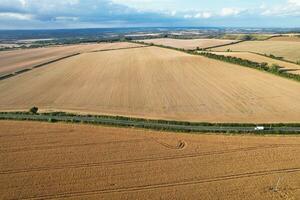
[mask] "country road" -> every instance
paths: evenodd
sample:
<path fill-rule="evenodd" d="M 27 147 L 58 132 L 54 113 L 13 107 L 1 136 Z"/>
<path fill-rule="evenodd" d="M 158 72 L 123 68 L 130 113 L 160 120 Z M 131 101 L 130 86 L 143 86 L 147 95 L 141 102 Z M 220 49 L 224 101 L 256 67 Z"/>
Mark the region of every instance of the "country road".
<path fill-rule="evenodd" d="M 184 124 L 176 124 L 171 121 L 158 121 L 142 119 L 143 120 L 131 119 L 121 119 L 117 117 L 105 116 L 80 116 L 60 115 L 38 114 L 39 115 L 28 114 L 20 113 L 22 114 L 12 113 L 0 113 L 0 119 L 7 120 L 29 120 L 40 121 L 61 122 L 84 123 L 97 124 L 101 124 L 115 126 L 133 127 L 151 129 L 160 130 L 164 130 L 188 132 L 220 132 L 227 133 L 225 132 L 240 133 L 261 133 L 265 134 L 274 133 L 287 133 L 300 134 L 300 124 L 298 125 L 293 124 L 293 126 L 288 124 L 273 124 L 265 125 L 265 130 L 255 130 L 256 125 L 252 124 L 246 125 L 240 124 L 233 125 L 225 124 L 216 124 L 218 125 L 211 124 L 203 125 L 192 123 L 188 125 Z"/>

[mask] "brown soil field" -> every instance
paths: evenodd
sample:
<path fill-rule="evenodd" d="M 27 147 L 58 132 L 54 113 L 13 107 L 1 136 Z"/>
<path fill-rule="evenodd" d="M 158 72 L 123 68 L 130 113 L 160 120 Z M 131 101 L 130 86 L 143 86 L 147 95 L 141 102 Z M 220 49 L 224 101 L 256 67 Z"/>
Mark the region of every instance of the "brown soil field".
<path fill-rule="evenodd" d="M 300 37 L 290 36 L 283 36 L 281 37 L 273 37 L 268 40 L 271 41 L 283 41 L 296 42 L 300 42 Z"/>
<path fill-rule="evenodd" d="M 300 65 L 275 59 L 253 53 L 245 52 L 209 52 L 219 55 L 230 56 L 244 59 L 260 63 L 267 63 L 271 66 L 272 64 L 276 64 L 282 67 L 284 71 L 285 69 L 287 73 L 300 74 Z"/>
<path fill-rule="evenodd" d="M 50 47 L 30 49 L 15 50 L 9 51 L 4 51 L 0 52 L 0 75 L 14 72 L 22 69 L 29 68 L 35 65 L 43 63 L 62 57 L 76 53 L 88 52 L 90 51 L 110 49 L 133 47 L 142 46 L 138 44 L 128 43 L 101 43 L 97 44 L 95 43 L 93 44 L 67 45 L 63 46 Z"/>
<path fill-rule="evenodd" d="M 189 49 L 196 49 L 197 47 L 202 48 L 206 48 L 213 47 L 226 44 L 230 44 L 238 41 L 237 40 L 233 40 L 213 39 L 174 39 L 166 38 L 163 38 L 159 39 L 153 39 L 143 40 L 139 40 L 139 42 L 144 42 L 149 44 L 152 43 L 157 45 L 161 45 L 178 48 Z"/>
<path fill-rule="evenodd" d="M 276 56 L 282 57 L 287 60 L 293 61 L 295 62 L 300 60 L 300 44 L 299 42 L 287 41 L 246 41 L 248 42 L 243 42 L 236 44 L 225 46 L 223 47 L 213 48 L 212 51 L 225 51 L 229 49 L 233 51 L 252 52 L 264 54 L 268 54 L 266 55 L 272 54 Z"/>
<path fill-rule="evenodd" d="M 296 200 L 300 195 L 300 137 L 278 137 L 236 136 L 193 134 L 195 135 L 155 132 L 142 130 L 114 128 L 95 126 L 67 124 L 56 124 L 33 122 L 0 121 L 0 198 L 4 200 L 9 199 L 178 199 L 235 200 L 246 199 L 250 200 L 281 199 L 291 199 Z"/>
<path fill-rule="evenodd" d="M 33 106 L 37 106 L 43 111 L 64 111 L 132 116 L 137 117 L 198 121 L 221 122 L 299 122 L 300 116 L 300 83 L 256 70 L 181 52 L 157 47 L 140 48 L 90 53 L 86 53 L 51 64 L 46 67 L 36 69 L 8 79 L 0 81 L 0 110 L 27 110 Z"/>

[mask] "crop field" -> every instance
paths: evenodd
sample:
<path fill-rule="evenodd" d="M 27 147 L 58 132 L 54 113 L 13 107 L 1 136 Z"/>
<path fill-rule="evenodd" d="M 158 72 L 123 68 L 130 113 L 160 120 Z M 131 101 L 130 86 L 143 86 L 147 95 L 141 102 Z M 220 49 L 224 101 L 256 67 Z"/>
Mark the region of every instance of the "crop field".
<path fill-rule="evenodd" d="M 267 40 L 272 41 L 283 41 L 296 42 L 300 42 L 300 37 L 298 36 L 283 36 L 279 37 L 273 37 Z"/>
<path fill-rule="evenodd" d="M 7 199 L 105 199 L 179 199 L 222 199 L 227 200 L 254 199 L 258 200 L 271 199 L 297 199 L 300 195 L 300 159 L 300 137 L 270 137 L 210 135 L 194 135 L 154 132 L 141 130 L 67 124 L 56 124 L 33 122 L 0 121 L 0 160 L 0 199 Z"/>
<path fill-rule="evenodd" d="M 243 42 L 236 44 L 220 47 L 211 49 L 213 50 L 211 51 L 226 51 L 229 49 L 233 51 L 250 52 L 260 53 L 263 54 L 268 54 L 266 55 L 272 54 L 278 57 L 283 57 L 284 59 L 296 62 L 300 60 L 300 42 L 288 41 L 246 41 L 248 42 Z"/>
<path fill-rule="evenodd" d="M 61 111 L 94 114 L 120 115 L 149 118 L 209 122 L 244 122 L 253 123 L 290 122 L 299 122 L 300 116 L 300 83 L 266 73 L 236 65 L 158 47 L 146 47 L 142 48 L 108 51 L 92 53 L 86 53 L 51 64 L 46 67 L 36 69 L 8 79 L 0 81 L 0 111 L 27 110 L 33 106 L 39 107 L 41 111 Z"/>
<path fill-rule="evenodd" d="M 159 39 L 153 39 L 143 40 L 139 40 L 139 42 L 144 42 L 149 44 L 152 43 L 156 45 L 160 45 L 178 48 L 186 49 L 190 49 L 192 50 L 198 48 L 196 47 L 202 48 L 206 48 L 213 47 L 221 45 L 230 44 L 238 41 L 237 40 L 233 40 L 213 39 L 174 39 L 166 38 L 163 38 Z"/>
<path fill-rule="evenodd" d="M 284 67 L 281 69 L 287 72 L 287 73 L 300 74 L 300 65 L 275 59 L 253 53 L 245 52 L 208 52 L 211 53 L 219 55 L 230 56 L 244 59 L 249 60 L 254 62 L 263 63 L 268 63 L 269 66 L 273 66 L 271 65 L 274 64 L 281 66 L 279 67 Z"/>
<path fill-rule="evenodd" d="M 28 49 L 5 51 L 0 52 L 0 75 L 14 72 L 23 69 L 29 68 L 35 65 L 43 63 L 62 57 L 76 53 L 79 53 L 92 51 L 110 49 L 125 48 L 132 47 L 141 46 L 141 45 L 130 43 L 101 43 L 97 44 L 96 43 L 92 44 L 70 45 L 42 48 Z"/>

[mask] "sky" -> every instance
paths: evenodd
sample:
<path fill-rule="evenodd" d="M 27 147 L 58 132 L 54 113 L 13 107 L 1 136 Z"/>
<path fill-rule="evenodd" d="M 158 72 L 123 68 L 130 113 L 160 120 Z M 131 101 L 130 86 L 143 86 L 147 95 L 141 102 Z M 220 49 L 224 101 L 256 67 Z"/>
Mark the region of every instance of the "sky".
<path fill-rule="evenodd" d="M 265 0 L 263 1 L 255 0 L 156 0 L 0 0 L 0 29 L 50 29 L 73 28 L 100 28 L 123 27 L 204 27 L 218 27 L 300 27 L 300 0 Z"/>

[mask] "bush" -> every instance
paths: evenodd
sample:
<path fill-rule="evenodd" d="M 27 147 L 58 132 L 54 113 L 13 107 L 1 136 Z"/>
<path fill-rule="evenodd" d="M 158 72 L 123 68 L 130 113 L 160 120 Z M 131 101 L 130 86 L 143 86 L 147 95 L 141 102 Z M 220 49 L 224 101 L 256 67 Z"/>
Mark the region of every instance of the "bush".
<path fill-rule="evenodd" d="M 270 71 L 274 73 L 279 73 L 280 71 L 281 66 L 280 68 L 280 66 L 276 64 L 272 64 L 270 68 Z"/>
<path fill-rule="evenodd" d="M 48 122 L 52 123 L 57 122 L 57 120 L 52 118 L 50 118 L 49 117 Z"/>
<path fill-rule="evenodd" d="M 33 114 L 37 114 L 38 110 L 38 107 L 33 107 L 28 111 Z"/>

